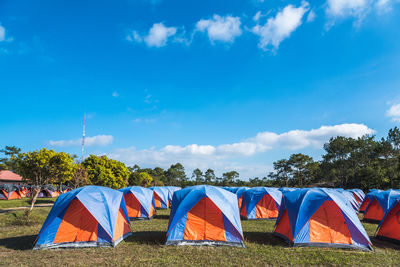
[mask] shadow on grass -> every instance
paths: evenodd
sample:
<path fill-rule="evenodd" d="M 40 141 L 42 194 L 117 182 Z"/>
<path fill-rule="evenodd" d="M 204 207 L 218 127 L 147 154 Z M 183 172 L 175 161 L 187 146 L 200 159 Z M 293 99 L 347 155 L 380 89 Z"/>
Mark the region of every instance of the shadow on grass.
<path fill-rule="evenodd" d="M 372 243 L 374 248 L 385 249 L 391 249 L 400 250 L 400 244 L 397 244 L 393 242 L 392 241 L 379 239 L 375 237 L 370 237 L 370 239 Z"/>
<path fill-rule="evenodd" d="M 164 219 L 169 220 L 170 215 L 169 217 L 169 215 L 165 215 L 161 214 L 162 215 L 155 215 L 154 219 Z"/>
<path fill-rule="evenodd" d="M 132 235 L 125 239 L 125 242 L 132 242 L 142 244 L 162 245 L 165 244 L 166 240 L 166 232 L 160 231 L 144 231 L 140 232 L 133 232 Z"/>
<path fill-rule="evenodd" d="M 33 246 L 33 244 L 36 238 L 36 235 L 29 235 L 27 236 L 12 237 L 8 238 L 0 239 L 0 247 L 3 246 L 10 249 L 19 250 L 31 250 Z"/>
<path fill-rule="evenodd" d="M 247 242 L 266 245 L 277 246 L 288 247 L 288 244 L 283 239 L 276 236 L 271 233 L 263 232 L 244 232 L 244 237 L 246 242 Z"/>

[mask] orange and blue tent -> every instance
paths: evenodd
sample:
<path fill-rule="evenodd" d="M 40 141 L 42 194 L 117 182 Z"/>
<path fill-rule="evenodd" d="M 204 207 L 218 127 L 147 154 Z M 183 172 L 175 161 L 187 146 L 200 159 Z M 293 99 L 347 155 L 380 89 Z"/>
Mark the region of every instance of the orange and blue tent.
<path fill-rule="evenodd" d="M 63 248 L 70 247 L 74 248 L 85 247 L 115 247 L 118 243 L 131 234 L 129 218 L 127 212 L 125 203 L 122 192 L 110 188 L 98 186 L 86 186 L 66 193 L 59 196 L 44 223 L 35 241 L 34 249 L 59 248 Z"/>
<path fill-rule="evenodd" d="M 170 203 L 168 198 L 169 194 L 169 192 L 168 188 L 161 186 L 155 186 L 157 187 L 152 187 L 148 188 L 151 189 L 153 191 L 154 197 L 155 208 L 160 209 L 167 209 L 170 207 Z"/>
<path fill-rule="evenodd" d="M 256 187 L 246 190 L 243 194 L 243 199 L 240 214 L 243 219 L 253 220 L 262 219 L 275 219 L 278 217 L 280 205 L 282 197 L 282 193 L 279 189 L 275 188 L 265 187 Z"/>
<path fill-rule="evenodd" d="M 393 242 L 399 244 L 400 244 L 400 201 L 399 199 L 395 199 L 391 206 L 379 225 L 376 232 L 376 238 Z"/>
<path fill-rule="evenodd" d="M 394 202 L 395 200 L 400 198 L 400 191 L 391 189 L 384 191 L 375 191 L 376 193 L 372 196 L 371 200 L 366 208 L 364 212 L 363 220 L 367 222 L 376 223 L 380 223 L 383 218 L 388 210 Z"/>
<path fill-rule="evenodd" d="M 374 189 L 372 190 L 370 190 L 365 196 L 359 209 L 359 212 L 365 212 L 365 210 L 369 204 L 372 198 L 373 200 L 375 196 L 375 195 L 382 191 L 383 190 Z"/>
<path fill-rule="evenodd" d="M 291 246 L 309 246 L 328 247 L 351 248 L 365 250 L 372 250 L 372 244 L 355 211 L 341 193 L 334 189 L 318 188 L 312 188 L 308 189 L 300 189 L 284 193 L 278 218 L 276 224 L 274 234 L 286 240 Z"/>
<path fill-rule="evenodd" d="M 22 196 L 21 195 L 18 186 L 13 185 L 9 184 L 2 184 L 4 185 L 0 185 L 0 200 L 6 200 L 21 199 Z"/>
<path fill-rule="evenodd" d="M 359 206 L 360 206 L 363 201 L 365 197 L 365 196 L 364 192 L 360 189 L 348 189 L 350 190 L 346 190 L 352 193 Z"/>
<path fill-rule="evenodd" d="M 168 190 L 168 200 L 170 205 L 172 202 L 173 195 L 175 191 L 177 191 L 181 189 L 181 187 L 173 186 L 165 186 Z"/>
<path fill-rule="evenodd" d="M 244 247 L 243 240 L 243 235 L 236 195 L 221 188 L 207 185 L 199 185 L 186 188 L 178 191 L 174 193 L 171 212 L 167 234 L 167 240 L 166 245 L 223 245 Z"/>
<path fill-rule="evenodd" d="M 149 189 L 142 187 L 138 186 L 126 187 L 128 188 L 118 189 L 124 194 L 124 198 L 127 209 L 128 215 L 131 220 L 149 219 L 149 220 L 153 218 L 156 213 L 153 195 L 153 191 Z"/>

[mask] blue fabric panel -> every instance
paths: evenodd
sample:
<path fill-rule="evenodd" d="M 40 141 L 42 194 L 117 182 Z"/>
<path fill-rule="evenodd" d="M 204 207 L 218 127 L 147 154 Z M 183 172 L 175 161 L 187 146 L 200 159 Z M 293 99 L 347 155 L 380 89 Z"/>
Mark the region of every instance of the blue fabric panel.
<path fill-rule="evenodd" d="M 111 236 L 108 234 L 100 224 L 98 224 L 98 233 L 97 231 L 98 238 L 98 242 L 111 242 L 112 240 Z"/>
<path fill-rule="evenodd" d="M 309 227 L 309 221 L 307 221 L 307 222 L 304 226 L 300 231 L 296 237 L 295 236 L 293 242 L 296 243 L 309 243 L 309 232 L 310 234 Z"/>
<path fill-rule="evenodd" d="M 223 215 L 223 219 L 224 223 L 225 233 L 226 241 L 229 242 L 240 242 L 242 241 L 242 237 L 241 235 L 226 217 L 227 216 Z"/>
<path fill-rule="evenodd" d="M 354 225 L 352 221 L 342 212 L 346 222 L 346 224 L 348 228 L 352 238 L 354 246 L 355 245 L 361 247 L 371 247 L 371 242 L 369 239 L 369 237 L 367 237 L 362 233 L 358 227 Z"/>
<path fill-rule="evenodd" d="M 186 215 L 179 220 L 179 222 L 170 230 L 172 231 L 168 231 L 167 236 L 167 241 L 170 241 L 183 240 L 187 219 L 188 213 L 186 213 Z"/>
<path fill-rule="evenodd" d="M 129 216 L 127 210 L 126 204 L 123 196 L 121 199 L 120 206 L 120 208 L 122 211 L 126 220 L 128 223 L 129 225 L 130 223 L 130 221 Z"/>
<path fill-rule="evenodd" d="M 149 218 L 150 217 L 146 210 L 145 210 L 143 206 L 141 206 L 141 217 L 145 218 Z"/>

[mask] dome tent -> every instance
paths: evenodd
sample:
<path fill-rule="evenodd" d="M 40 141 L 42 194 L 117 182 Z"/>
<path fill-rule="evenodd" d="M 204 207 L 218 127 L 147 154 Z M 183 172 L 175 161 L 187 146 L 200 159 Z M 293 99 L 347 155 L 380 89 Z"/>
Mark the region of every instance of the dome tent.
<path fill-rule="evenodd" d="M 173 197 L 171 213 L 168 228 L 166 245 L 223 245 L 244 247 L 243 240 L 243 234 L 237 204 L 237 199 L 236 195 L 223 189 L 217 187 L 206 185 L 199 185 L 186 188 L 175 192 Z"/>
<path fill-rule="evenodd" d="M 19 188 L 20 187 L 16 185 L 6 184 L 2 184 L 4 185 L 0 185 L 0 200 L 6 200 L 21 199 L 22 196 L 21 195 Z"/>
<path fill-rule="evenodd" d="M 157 187 L 150 187 L 154 194 L 154 198 L 155 208 L 160 209 L 167 209 L 170 207 L 170 203 L 168 197 L 169 195 L 169 191 L 167 187 L 159 186 L 155 186 Z"/>
<path fill-rule="evenodd" d="M 301 189 L 290 192 L 286 192 L 283 196 L 281 206 L 274 233 L 287 241 L 293 246 L 307 246 L 328 247 L 351 248 L 363 250 L 372 250 L 372 244 L 356 213 L 344 196 L 334 189 L 318 188 L 311 188 L 309 189 Z"/>
<path fill-rule="evenodd" d="M 365 210 L 371 200 L 375 198 L 375 195 L 382 191 L 383 190 L 373 189 L 371 191 L 366 194 L 359 209 L 359 212 L 365 212 Z"/>
<path fill-rule="evenodd" d="M 282 197 L 282 192 L 276 188 L 262 187 L 257 187 L 246 190 L 243 194 L 243 199 L 240 214 L 242 218 L 251 220 L 260 219 L 276 219 L 278 216 L 281 201 Z"/>
<path fill-rule="evenodd" d="M 152 219 L 156 212 L 155 211 L 154 204 L 153 191 L 149 189 L 142 187 L 138 186 L 126 187 L 128 188 L 118 189 L 124 194 L 124 198 L 127 209 L 128 215 L 131 220 L 146 219 Z"/>
<path fill-rule="evenodd" d="M 395 199 L 391 206 L 382 220 L 379 225 L 376 232 L 376 238 L 400 244 L 400 199 Z"/>
<path fill-rule="evenodd" d="M 44 223 L 35 241 L 34 249 L 58 248 L 75 247 L 115 247 L 118 243 L 131 234 L 129 224 L 128 216 L 122 192 L 105 187 L 97 186 L 85 186 L 66 193 L 59 196 Z"/>
<path fill-rule="evenodd" d="M 165 186 L 166 189 L 167 187 L 168 193 L 168 200 L 170 205 L 172 202 L 173 195 L 175 191 L 177 191 L 181 189 L 181 187 L 173 186 Z"/>
<path fill-rule="evenodd" d="M 382 191 L 377 192 L 379 193 L 374 194 L 364 212 L 363 222 L 364 221 L 374 223 L 380 223 L 384 216 L 395 200 L 400 198 L 400 191 L 389 189 L 390 190 Z"/>

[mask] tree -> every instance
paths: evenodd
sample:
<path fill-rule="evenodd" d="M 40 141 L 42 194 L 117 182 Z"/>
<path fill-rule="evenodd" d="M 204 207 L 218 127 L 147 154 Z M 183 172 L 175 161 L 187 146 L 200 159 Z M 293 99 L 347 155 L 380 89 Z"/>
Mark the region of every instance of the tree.
<path fill-rule="evenodd" d="M 74 163 L 74 156 L 71 156 L 71 155 L 64 152 L 59 152 L 61 153 L 56 153 L 49 161 L 50 169 L 51 167 L 50 171 L 52 174 L 51 184 L 56 184 L 61 186 L 61 184 L 65 184 L 75 176 L 75 173 L 78 166 Z"/>
<path fill-rule="evenodd" d="M 314 162 L 312 158 L 307 155 L 306 155 L 299 153 L 297 154 L 292 154 L 289 159 L 288 162 L 290 166 L 292 175 L 292 180 L 294 184 L 299 186 L 302 187 L 312 181 L 313 175 L 313 173 L 317 167 L 316 163 Z"/>
<path fill-rule="evenodd" d="M 207 169 L 204 175 L 204 179 L 206 184 L 210 184 L 216 182 L 216 177 L 214 172 L 215 171 L 211 169 Z"/>
<path fill-rule="evenodd" d="M 121 162 L 107 158 L 106 156 L 99 156 L 91 155 L 85 159 L 82 165 L 88 172 L 88 178 L 91 184 L 96 185 L 105 186 L 117 189 L 127 186 L 128 182 L 129 174 L 129 169 Z"/>
<path fill-rule="evenodd" d="M 60 180 L 70 180 L 74 173 L 69 170 L 74 167 L 69 166 L 74 164 L 70 161 L 71 157 L 67 154 L 57 153 L 55 151 L 44 148 L 40 150 L 24 153 L 20 153 L 16 159 L 16 167 L 17 171 L 23 178 L 27 182 L 33 185 L 32 199 L 30 211 L 32 210 L 42 186 L 53 182 L 55 177 Z"/>
<path fill-rule="evenodd" d="M 204 183 L 204 176 L 201 170 L 197 168 L 194 170 L 193 171 L 192 176 L 192 180 L 193 178 L 196 184 L 200 184 Z"/>
<path fill-rule="evenodd" d="M 137 172 L 131 172 L 129 176 L 129 185 L 134 185 L 147 187 L 150 186 L 153 180 L 151 176 L 146 172 L 141 172 L 135 171 Z"/>
<path fill-rule="evenodd" d="M 291 168 L 289 163 L 287 159 L 282 159 L 275 162 L 274 161 L 273 165 L 275 172 L 270 172 L 269 177 L 273 179 L 277 186 L 289 186 L 289 177 L 292 169 Z"/>
<path fill-rule="evenodd" d="M 233 184 L 235 179 L 239 177 L 239 173 L 235 171 L 231 171 L 222 174 L 222 183 L 225 187 L 227 185 L 231 185 Z"/>
<path fill-rule="evenodd" d="M 21 149 L 15 146 L 5 146 L 5 148 L 0 150 L 0 153 L 4 154 L 5 156 L 4 158 L 0 158 L 0 170 L 7 170 L 16 171 L 17 167 L 17 158 L 21 151 Z"/>
<path fill-rule="evenodd" d="M 86 169 L 81 165 L 83 164 L 76 164 L 74 175 L 68 182 L 68 184 L 74 188 L 78 188 L 89 184 L 88 173 Z"/>
<path fill-rule="evenodd" d="M 168 185 L 179 186 L 184 187 L 187 182 L 187 177 L 183 165 L 179 163 L 178 163 L 171 165 L 169 169 L 167 170 L 166 175 Z"/>

